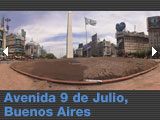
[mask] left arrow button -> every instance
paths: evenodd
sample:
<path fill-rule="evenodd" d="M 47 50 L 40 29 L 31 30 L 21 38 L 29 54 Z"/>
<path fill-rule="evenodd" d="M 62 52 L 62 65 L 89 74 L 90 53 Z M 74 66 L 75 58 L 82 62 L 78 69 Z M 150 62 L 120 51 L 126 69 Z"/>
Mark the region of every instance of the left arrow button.
<path fill-rule="evenodd" d="M 8 47 L 2 52 L 5 53 L 6 56 L 8 56 Z"/>

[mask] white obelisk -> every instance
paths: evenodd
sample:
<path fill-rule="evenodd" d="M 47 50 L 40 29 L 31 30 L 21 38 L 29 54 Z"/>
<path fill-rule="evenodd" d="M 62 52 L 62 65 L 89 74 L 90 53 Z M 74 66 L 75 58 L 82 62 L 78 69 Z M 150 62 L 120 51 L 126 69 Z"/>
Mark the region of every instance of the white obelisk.
<path fill-rule="evenodd" d="M 68 16 L 67 30 L 67 35 L 66 48 L 66 57 L 69 58 L 73 58 L 73 53 L 72 40 L 72 15 L 71 11 L 69 11 Z"/>

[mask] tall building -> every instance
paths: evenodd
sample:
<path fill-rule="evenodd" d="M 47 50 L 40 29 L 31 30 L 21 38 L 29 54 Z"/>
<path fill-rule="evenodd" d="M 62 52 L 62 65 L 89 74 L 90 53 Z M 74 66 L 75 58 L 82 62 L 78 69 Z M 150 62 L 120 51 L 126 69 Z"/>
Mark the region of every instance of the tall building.
<path fill-rule="evenodd" d="M 11 33 L 11 34 L 7 36 L 7 44 L 9 57 L 18 56 L 24 56 L 25 52 L 24 51 L 25 45 L 25 41 L 24 37 L 18 34 L 15 34 Z"/>
<path fill-rule="evenodd" d="M 6 48 L 6 29 L 4 27 L 0 27 L 0 58 L 4 57 L 3 56 L 3 50 L 7 49 Z"/>
<path fill-rule="evenodd" d="M 66 57 L 69 58 L 73 58 L 73 53 L 72 40 L 72 13 L 70 12 L 68 13 L 68 17 L 67 30 L 67 36 L 66 49 Z"/>
<path fill-rule="evenodd" d="M 159 55 L 160 55 L 160 16 L 155 16 L 151 17 L 148 17 L 147 20 L 147 24 L 149 39 L 149 44 L 151 50 L 151 47 L 153 47 L 157 50 Z"/>
<path fill-rule="evenodd" d="M 4 31 L 0 30 L 0 57 L 2 57 L 3 51 L 3 32 Z"/>

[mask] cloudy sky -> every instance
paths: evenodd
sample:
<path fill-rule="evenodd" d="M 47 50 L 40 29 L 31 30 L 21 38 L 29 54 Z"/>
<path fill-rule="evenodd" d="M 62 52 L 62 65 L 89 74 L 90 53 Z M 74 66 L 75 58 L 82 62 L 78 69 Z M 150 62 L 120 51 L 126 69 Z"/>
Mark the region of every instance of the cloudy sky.
<path fill-rule="evenodd" d="M 27 33 L 27 41 L 25 42 L 29 42 L 33 37 L 33 40 L 41 45 L 43 45 L 46 50 L 53 53 L 58 57 L 65 55 L 66 51 L 66 46 L 67 22 L 67 18 L 68 12 L 66 11 L 0 11 L 0 19 L 3 15 L 6 18 L 11 18 L 11 22 L 9 23 L 10 27 L 10 33 L 20 33 L 20 30 L 24 28 Z M 144 32 L 148 35 L 147 31 L 146 18 L 150 16 L 159 16 L 160 12 L 158 11 L 73 11 L 72 14 L 72 24 L 73 48 L 77 48 L 79 43 L 86 43 L 85 30 L 85 24 L 84 17 L 90 18 L 96 20 L 98 25 L 94 26 L 87 26 L 88 36 L 88 41 L 91 41 L 91 36 L 95 33 L 97 33 L 101 41 L 105 38 L 105 39 L 112 42 L 112 43 L 116 43 L 115 36 L 115 26 L 117 23 L 124 22 L 126 23 L 126 29 L 130 31 L 134 31 L 134 25 L 136 25 L 136 31 L 140 32 Z"/>

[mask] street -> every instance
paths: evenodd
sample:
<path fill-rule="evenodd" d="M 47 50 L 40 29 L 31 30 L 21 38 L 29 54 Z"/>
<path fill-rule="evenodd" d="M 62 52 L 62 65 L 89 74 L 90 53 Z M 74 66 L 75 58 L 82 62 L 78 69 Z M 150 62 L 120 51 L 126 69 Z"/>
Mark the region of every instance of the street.
<path fill-rule="evenodd" d="M 70 85 L 51 83 L 46 81 L 42 81 L 34 79 L 28 77 L 18 73 L 9 68 L 9 64 L 3 63 L 5 64 L 0 64 L 0 90 L 160 90 L 160 67 L 157 68 L 150 72 L 140 76 L 124 81 L 114 83 L 98 85 Z"/>

